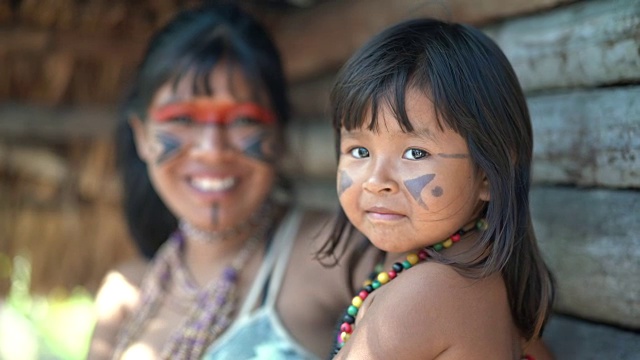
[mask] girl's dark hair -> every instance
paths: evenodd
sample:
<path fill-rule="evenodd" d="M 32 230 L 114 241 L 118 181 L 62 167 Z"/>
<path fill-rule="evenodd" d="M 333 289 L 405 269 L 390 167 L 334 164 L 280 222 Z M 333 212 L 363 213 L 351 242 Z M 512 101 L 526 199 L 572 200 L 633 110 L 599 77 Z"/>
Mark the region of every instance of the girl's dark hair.
<path fill-rule="evenodd" d="M 480 31 L 470 26 L 431 19 L 417 19 L 403 22 L 389 28 L 374 37 L 351 58 L 340 71 L 331 94 L 332 116 L 336 139 L 336 150 L 339 155 L 340 130 L 366 127 L 371 130 L 377 129 L 378 114 L 381 107 L 390 107 L 403 131 L 412 132 L 413 127 L 406 113 L 405 98 L 408 89 L 415 89 L 423 92 L 435 105 L 439 127 L 449 127 L 465 138 L 477 174 L 485 174 L 490 186 L 491 198 L 484 211 L 489 226 L 466 258 L 447 258 L 433 254 L 439 261 L 453 266 L 465 276 L 482 277 L 500 271 L 505 282 L 512 315 L 517 326 L 527 340 L 540 335 L 550 313 L 553 300 L 553 280 L 539 252 L 533 229 L 529 206 L 530 171 L 533 141 L 532 130 L 526 101 L 516 76 L 508 60 L 496 44 Z M 326 257 L 337 251 L 339 240 L 354 229 L 340 209 L 338 224 L 329 240 L 321 251 Z"/>
<path fill-rule="evenodd" d="M 210 75 L 216 66 L 223 64 L 231 69 L 238 67 L 252 86 L 256 98 L 261 94 L 267 94 L 272 109 L 279 119 L 280 134 L 289 117 L 289 107 L 284 76 L 278 50 L 261 24 L 246 12 L 232 3 L 209 3 L 195 8 L 183 10 L 153 36 L 142 61 L 139 65 L 133 83 L 120 106 L 117 133 L 117 158 L 123 181 L 125 216 L 134 240 L 142 254 L 150 258 L 176 228 L 177 220 L 161 200 L 151 184 L 146 165 L 137 154 L 132 130 L 128 123 L 133 115 L 145 121 L 147 109 L 158 89 L 169 82 L 175 86 L 188 74 L 193 74 L 193 93 L 210 95 L 212 91 L 209 82 Z"/>

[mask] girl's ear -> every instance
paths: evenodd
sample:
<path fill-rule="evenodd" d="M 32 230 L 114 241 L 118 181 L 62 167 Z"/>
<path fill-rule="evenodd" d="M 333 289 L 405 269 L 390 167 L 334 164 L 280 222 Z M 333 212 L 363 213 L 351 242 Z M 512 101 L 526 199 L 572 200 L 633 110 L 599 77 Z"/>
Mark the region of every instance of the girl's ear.
<path fill-rule="evenodd" d="M 482 201 L 489 202 L 490 200 L 490 187 L 489 182 L 485 174 L 483 173 L 481 178 L 481 182 L 479 190 L 479 199 Z"/>
<path fill-rule="evenodd" d="M 148 162 L 151 157 L 150 150 L 150 145 L 146 129 L 143 122 L 139 118 L 137 115 L 131 115 L 129 119 L 129 125 L 131 126 L 134 136 L 134 140 L 136 148 L 138 155 L 143 161 Z"/>

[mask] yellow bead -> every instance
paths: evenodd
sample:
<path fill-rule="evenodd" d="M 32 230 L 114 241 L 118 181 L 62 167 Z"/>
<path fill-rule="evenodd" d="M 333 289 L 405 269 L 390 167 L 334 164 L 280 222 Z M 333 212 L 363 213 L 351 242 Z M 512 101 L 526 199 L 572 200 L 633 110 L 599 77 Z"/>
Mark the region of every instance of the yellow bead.
<path fill-rule="evenodd" d="M 362 305 L 363 301 L 359 296 L 357 296 L 352 299 L 352 305 L 357 308 L 358 308 Z"/>
<path fill-rule="evenodd" d="M 350 334 L 345 332 L 343 332 L 340 334 L 342 342 L 347 342 L 349 340 L 350 336 Z"/>
<path fill-rule="evenodd" d="M 384 272 L 380 272 L 382 273 L 378 274 L 377 279 L 381 284 L 386 284 L 390 279 L 388 273 Z"/>
<path fill-rule="evenodd" d="M 372 284 L 372 280 L 368 279 L 364 281 L 363 286 L 367 286 Z"/>
<path fill-rule="evenodd" d="M 452 246 L 453 242 L 450 238 L 448 239 L 442 243 L 445 248 L 448 248 Z"/>
<path fill-rule="evenodd" d="M 419 258 L 417 254 L 412 253 L 407 256 L 407 260 L 412 266 L 417 264 L 419 260 Z"/>

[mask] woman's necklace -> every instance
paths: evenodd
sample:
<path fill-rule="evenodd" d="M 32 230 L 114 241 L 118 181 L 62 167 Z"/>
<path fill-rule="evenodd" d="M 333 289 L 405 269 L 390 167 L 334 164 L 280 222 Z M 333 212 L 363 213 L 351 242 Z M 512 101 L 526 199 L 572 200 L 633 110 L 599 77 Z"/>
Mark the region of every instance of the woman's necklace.
<path fill-rule="evenodd" d="M 408 269 L 425 260 L 429 257 L 427 250 L 431 248 L 436 251 L 451 247 L 455 243 L 459 241 L 463 235 L 476 230 L 486 230 L 487 224 L 483 218 L 476 221 L 474 228 L 466 229 L 460 229 L 445 240 L 437 244 L 421 249 L 416 253 L 409 253 L 404 261 L 394 263 L 391 270 L 387 272 L 382 271 L 382 265 L 378 264 L 375 270 L 364 283 L 362 288 L 352 300 L 351 304 L 347 309 L 340 327 L 333 354 L 335 356 L 349 339 L 355 328 L 355 323 L 356 317 L 361 306 L 369 294 L 395 278 L 403 271 Z"/>
<path fill-rule="evenodd" d="M 237 305 L 236 287 L 240 271 L 258 245 L 264 238 L 274 219 L 271 212 L 256 225 L 252 236 L 244 242 L 243 247 L 232 261 L 223 271 L 220 278 L 212 281 L 205 288 L 198 288 L 185 267 L 181 256 L 184 249 L 184 234 L 177 230 L 159 251 L 141 285 L 141 303 L 136 312 L 118 335 L 116 346 L 112 359 L 119 359 L 130 344 L 157 312 L 165 297 L 172 282 L 186 291 L 192 303 L 186 319 L 178 325 L 161 352 L 160 359 L 200 359 L 204 351 L 229 325 Z"/>

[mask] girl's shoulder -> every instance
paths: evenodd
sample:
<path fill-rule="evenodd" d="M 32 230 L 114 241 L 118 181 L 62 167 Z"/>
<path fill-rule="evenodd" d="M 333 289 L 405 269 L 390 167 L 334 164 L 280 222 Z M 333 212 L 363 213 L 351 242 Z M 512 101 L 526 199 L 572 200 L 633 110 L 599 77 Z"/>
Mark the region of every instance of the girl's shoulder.
<path fill-rule="evenodd" d="M 106 274 L 98 291 L 96 297 L 96 304 L 98 308 L 107 311 L 111 311 L 122 310 L 116 308 L 132 308 L 137 300 L 139 293 L 139 288 L 143 278 L 147 271 L 149 263 L 146 259 L 140 257 L 136 257 L 117 265 Z"/>
<path fill-rule="evenodd" d="M 379 329 L 387 329 L 375 345 L 377 349 L 371 353 L 387 354 L 391 356 L 394 351 L 397 358 L 449 358 L 480 357 L 509 358 L 517 353 L 518 338 L 511 319 L 506 290 L 500 274 L 496 274 L 480 279 L 474 279 L 461 275 L 453 267 L 441 264 L 426 262 L 402 273 L 375 292 L 362 317 L 362 324 L 356 324 L 356 329 L 362 325 L 368 327 L 367 332 L 375 332 Z M 405 349 L 407 353 L 397 354 Z M 503 350 L 506 356 L 499 356 Z"/>

